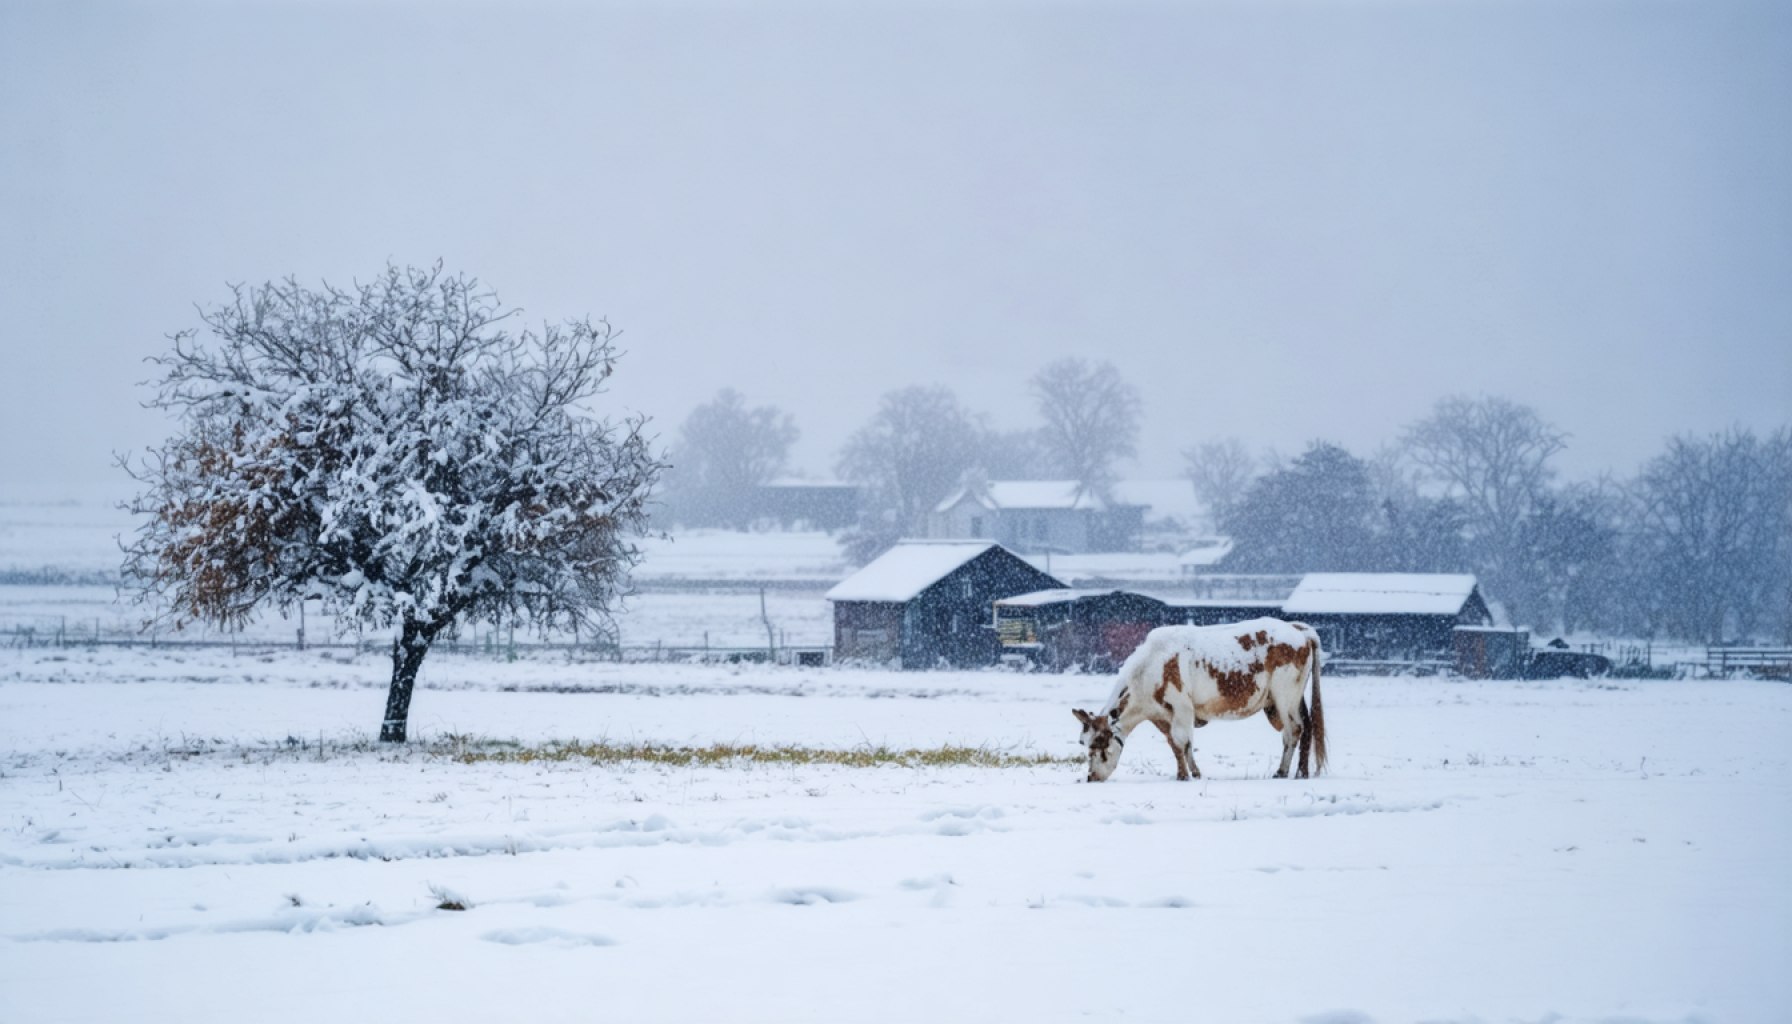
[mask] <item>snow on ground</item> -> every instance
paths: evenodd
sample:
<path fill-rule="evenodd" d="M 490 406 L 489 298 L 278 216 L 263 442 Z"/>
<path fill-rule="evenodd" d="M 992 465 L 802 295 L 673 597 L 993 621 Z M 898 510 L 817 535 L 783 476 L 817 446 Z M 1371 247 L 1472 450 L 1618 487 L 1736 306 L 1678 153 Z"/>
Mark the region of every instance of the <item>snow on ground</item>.
<path fill-rule="evenodd" d="M 384 698 L 381 658 L 42 649 L 0 651 L 0 1021 L 124 1020 L 726 1020 L 1777 1021 L 1792 1002 L 1792 894 L 1783 865 L 1792 830 L 1792 687 L 1739 681 L 1505 683 L 1338 677 L 1325 680 L 1334 770 L 1316 781 L 1269 781 L 1279 746 L 1264 722 L 1218 723 L 1196 734 L 1203 781 L 1175 783 L 1166 745 L 1140 732 L 1113 783 L 1085 785 L 1075 764 L 1010 769 L 457 763 L 428 744 L 445 736 L 780 743 L 833 747 L 970 745 L 1074 755 L 1072 705 L 1093 706 L 1110 688 L 1105 677 L 605 664 L 433 657 L 412 720 L 425 741 L 397 751 L 366 744 Z"/>

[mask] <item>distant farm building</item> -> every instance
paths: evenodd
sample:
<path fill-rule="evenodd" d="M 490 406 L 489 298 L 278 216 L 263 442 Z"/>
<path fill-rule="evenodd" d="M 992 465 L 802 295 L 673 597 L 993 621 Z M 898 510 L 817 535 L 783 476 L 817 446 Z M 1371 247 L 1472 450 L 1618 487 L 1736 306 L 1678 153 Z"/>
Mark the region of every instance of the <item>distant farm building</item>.
<path fill-rule="evenodd" d="M 1128 590 L 1052 589 L 997 600 L 994 604 L 996 630 L 1004 655 L 1021 656 L 1042 667 L 1060 671 L 1074 667 L 1107 672 L 1117 667 L 1139 645 L 1150 630 L 1165 625 L 1218 625 L 1279 613 L 1281 602 L 1198 598 L 1182 594 Z"/>
<path fill-rule="evenodd" d="M 1168 622 L 1172 615 L 1163 600 L 1122 590 L 1100 591 L 1053 588 L 1001 599 L 994 602 L 995 627 L 1003 654 L 1023 656 L 1042 667 L 1057 670 L 1079 667 L 1111 671 L 1138 647 L 1150 630 Z"/>
<path fill-rule="evenodd" d="M 995 603 L 996 634 L 1005 655 L 1024 656 L 1034 664 L 1056 671 L 1073 668 L 1113 672 L 1145 639 L 1145 634 L 1161 626 L 1212 626 L 1279 613 L 1280 601 L 1214 601 L 1178 594 L 1152 594 L 1130 590 L 1083 590 L 1056 588 L 1002 598 Z"/>
<path fill-rule="evenodd" d="M 851 526 L 858 518 L 862 489 L 857 485 L 843 482 L 780 478 L 755 488 L 751 500 L 754 520 L 775 522 L 781 529 L 837 530 Z"/>
<path fill-rule="evenodd" d="M 836 659 L 898 664 L 905 669 L 931 668 L 941 664 L 964 667 L 994 664 L 999 650 L 991 624 L 991 607 L 998 599 L 1032 591 L 1063 587 L 1061 582 L 991 541 L 912 541 L 900 543 L 827 592 L 834 609 Z"/>
<path fill-rule="evenodd" d="M 1328 656 L 1372 660 L 1420 660 L 1449 658 L 1453 649 L 1453 631 L 1462 626 L 1493 626 L 1493 618 L 1472 574 L 1314 573 L 1306 575 L 1282 606 L 1282 618 L 1306 622 L 1318 631 Z"/>
<path fill-rule="evenodd" d="M 1052 480 L 1044 481 L 998 481 L 964 486 L 941 501 L 929 518 L 929 535 L 935 539 L 989 539 L 1022 554 L 1038 552 L 1079 553 L 1098 551 L 1129 551 L 1137 548 L 1144 510 L 1142 506 L 1111 503 L 1075 481 Z"/>

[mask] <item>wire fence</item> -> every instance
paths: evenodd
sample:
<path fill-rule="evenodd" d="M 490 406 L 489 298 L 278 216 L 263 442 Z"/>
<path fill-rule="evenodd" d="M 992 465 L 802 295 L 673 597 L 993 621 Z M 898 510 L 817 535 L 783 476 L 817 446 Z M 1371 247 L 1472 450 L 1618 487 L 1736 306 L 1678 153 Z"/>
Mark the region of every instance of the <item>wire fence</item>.
<path fill-rule="evenodd" d="M 63 616 L 37 616 L 0 619 L 0 648 L 119 648 L 225 650 L 244 655 L 282 651 L 319 650 L 381 655 L 391 652 L 391 637 L 332 633 L 321 639 L 308 638 L 301 627 L 285 631 L 265 626 L 242 631 L 195 630 L 170 632 L 136 628 L 99 618 L 71 618 Z M 750 663 L 807 666 L 831 664 L 832 645 L 789 643 L 780 635 L 775 642 L 750 646 L 699 643 L 624 643 L 609 639 L 517 636 L 514 629 L 495 627 L 467 627 L 434 642 L 431 652 L 514 660 L 517 656 L 559 653 L 582 660 L 640 663 Z"/>

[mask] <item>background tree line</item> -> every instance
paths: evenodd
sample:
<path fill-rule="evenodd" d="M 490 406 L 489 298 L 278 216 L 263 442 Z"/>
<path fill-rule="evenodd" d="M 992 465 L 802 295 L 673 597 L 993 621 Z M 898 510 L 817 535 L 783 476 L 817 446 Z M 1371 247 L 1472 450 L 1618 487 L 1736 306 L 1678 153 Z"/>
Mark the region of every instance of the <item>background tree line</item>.
<path fill-rule="evenodd" d="M 1474 572 L 1514 621 L 1547 631 L 1586 630 L 1707 642 L 1750 636 L 1792 640 L 1792 429 L 1762 435 L 1741 427 L 1706 436 L 1676 435 L 1632 477 L 1562 483 L 1554 466 L 1569 437 L 1527 406 L 1497 397 L 1447 397 L 1383 449 L 1367 457 L 1320 439 L 1295 456 L 1256 455 L 1238 438 L 1212 439 L 1184 449 L 1184 473 L 1217 529 L 1235 541 L 1223 571 L 1273 573 L 1320 571 Z M 888 392 L 866 423 L 846 440 L 833 468 L 863 489 L 862 518 L 842 539 L 851 558 L 867 561 L 901 537 L 923 534 L 930 509 L 969 479 L 1070 479 L 1107 498 L 1122 464 L 1135 454 L 1140 426 L 1138 395 L 1111 364 L 1069 359 L 1049 364 L 1030 380 L 1038 426 L 1001 431 L 945 387 L 911 387 Z M 726 390 L 691 414 L 673 443 L 663 522 L 744 528 L 750 490 L 785 472 L 797 431 L 791 416 Z"/>

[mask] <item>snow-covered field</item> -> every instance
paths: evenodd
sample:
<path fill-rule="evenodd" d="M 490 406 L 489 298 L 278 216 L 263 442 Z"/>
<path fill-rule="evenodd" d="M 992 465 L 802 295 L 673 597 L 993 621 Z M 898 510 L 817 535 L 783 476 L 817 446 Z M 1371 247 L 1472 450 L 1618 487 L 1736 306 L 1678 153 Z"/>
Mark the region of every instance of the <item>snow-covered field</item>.
<path fill-rule="evenodd" d="M 451 737 L 789 744 L 826 748 L 980 746 L 1022 753 L 1075 754 L 1072 706 L 1099 703 L 1110 683 L 1099 677 L 432 659 L 414 703 L 412 746 L 388 751 L 365 743 L 381 712 L 385 667 L 377 657 L 0 650 L 0 1021 L 684 1020 L 1605 1021 L 1785 1021 L 1791 1001 L 1792 687 L 1736 681 L 1498 683 L 1338 677 L 1325 680 L 1333 771 L 1315 781 L 1269 781 L 1279 743 L 1263 721 L 1217 724 L 1196 734 L 1203 781 L 1175 783 L 1164 744 L 1140 732 L 1113 783 L 1084 785 L 1074 763 L 1020 769 L 458 762 Z"/>

